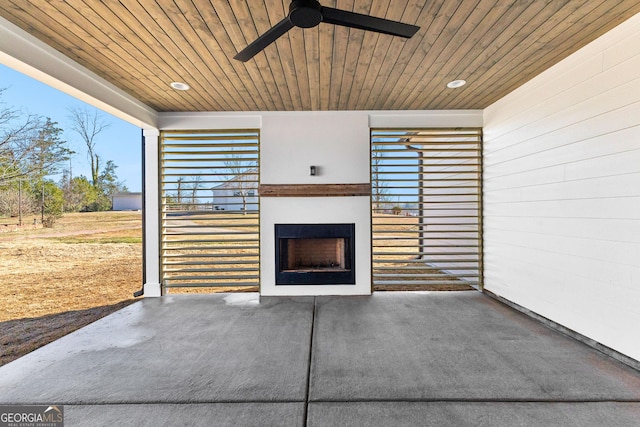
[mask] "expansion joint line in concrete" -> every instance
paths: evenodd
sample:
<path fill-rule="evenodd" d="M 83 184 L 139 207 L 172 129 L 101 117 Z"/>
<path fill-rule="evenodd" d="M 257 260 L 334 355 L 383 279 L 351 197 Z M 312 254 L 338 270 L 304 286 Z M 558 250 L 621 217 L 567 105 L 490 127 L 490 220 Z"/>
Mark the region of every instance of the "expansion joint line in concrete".
<path fill-rule="evenodd" d="M 403 398 L 395 399 L 391 398 L 369 399 L 350 398 L 348 399 L 320 399 L 307 401 L 307 403 L 495 403 L 518 404 L 522 403 L 545 404 L 583 404 L 606 403 L 640 404 L 640 400 L 636 399 L 559 399 L 539 399 L 515 398 L 511 399 L 507 398 L 445 398 Z"/>
<path fill-rule="evenodd" d="M 231 404 L 294 404 L 305 403 L 305 401 L 293 399 L 285 399 L 263 400 L 258 399 L 242 400 L 229 400 L 225 399 L 205 400 L 190 400 L 160 400 L 138 401 L 102 401 L 98 402 L 90 401 L 56 401 L 57 405 L 70 406 L 130 406 L 137 405 L 141 406 L 148 405 L 200 405 Z M 48 406 L 52 401 L 37 401 L 33 402 L 29 401 L 29 405 L 40 406 Z M 24 402 L 3 402 L 2 406 L 11 406 L 24 405 Z"/>
<path fill-rule="evenodd" d="M 311 321 L 311 326 L 309 346 L 309 351 L 307 375 L 307 379 L 305 393 L 305 401 L 303 421 L 304 422 L 303 427 L 308 423 L 308 413 L 309 399 L 311 376 L 311 369 L 312 365 L 313 349 L 315 330 L 315 322 L 317 306 L 317 297 L 314 297 L 313 302 L 313 307 Z"/>

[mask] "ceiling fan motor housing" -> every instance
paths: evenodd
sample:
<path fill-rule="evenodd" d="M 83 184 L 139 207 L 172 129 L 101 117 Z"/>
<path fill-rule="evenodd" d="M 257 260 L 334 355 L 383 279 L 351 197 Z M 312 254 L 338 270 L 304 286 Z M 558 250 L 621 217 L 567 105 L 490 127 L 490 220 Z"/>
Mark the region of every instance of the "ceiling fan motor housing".
<path fill-rule="evenodd" d="M 322 8 L 319 2 L 315 0 L 293 0 L 290 5 L 288 17 L 291 23 L 297 27 L 304 28 L 311 28 L 317 26 L 323 19 L 322 12 Z"/>

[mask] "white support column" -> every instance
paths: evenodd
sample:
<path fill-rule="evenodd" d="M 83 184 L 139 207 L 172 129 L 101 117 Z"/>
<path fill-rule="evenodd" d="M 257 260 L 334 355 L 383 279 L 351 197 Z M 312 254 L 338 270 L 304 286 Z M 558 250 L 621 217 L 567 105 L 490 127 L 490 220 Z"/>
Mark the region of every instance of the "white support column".
<path fill-rule="evenodd" d="M 145 272 L 144 297 L 160 297 L 162 293 L 160 278 L 160 235 L 159 218 L 160 206 L 158 182 L 159 182 L 159 161 L 158 157 L 159 147 L 159 133 L 158 129 L 144 129 L 145 146 L 144 150 L 145 156 L 145 174 L 144 178 L 145 186 L 145 234 L 146 238 L 145 243 Z"/>

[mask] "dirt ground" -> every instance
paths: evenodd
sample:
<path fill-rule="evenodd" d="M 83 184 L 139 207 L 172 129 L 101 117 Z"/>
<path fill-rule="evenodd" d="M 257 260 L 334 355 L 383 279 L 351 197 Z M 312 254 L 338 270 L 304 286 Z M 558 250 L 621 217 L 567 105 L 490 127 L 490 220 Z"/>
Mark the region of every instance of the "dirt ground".
<path fill-rule="evenodd" d="M 67 214 L 51 229 L 29 229 L 17 232 L 0 233 L 0 366 L 45 344 L 117 310 L 134 301 L 133 293 L 142 287 L 141 213 L 137 212 L 105 212 L 99 213 Z M 4 218 L 0 223 L 10 223 L 12 219 Z"/>

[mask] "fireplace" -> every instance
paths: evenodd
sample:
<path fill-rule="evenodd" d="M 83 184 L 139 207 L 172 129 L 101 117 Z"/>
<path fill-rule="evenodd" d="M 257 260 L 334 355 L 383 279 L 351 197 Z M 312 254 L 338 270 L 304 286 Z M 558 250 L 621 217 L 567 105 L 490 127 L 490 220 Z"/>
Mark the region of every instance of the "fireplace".
<path fill-rule="evenodd" d="M 314 285 L 355 284 L 355 224 L 275 224 L 276 285 Z"/>

